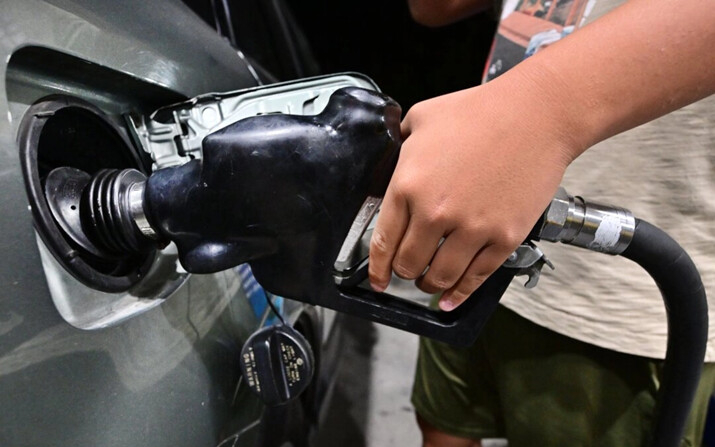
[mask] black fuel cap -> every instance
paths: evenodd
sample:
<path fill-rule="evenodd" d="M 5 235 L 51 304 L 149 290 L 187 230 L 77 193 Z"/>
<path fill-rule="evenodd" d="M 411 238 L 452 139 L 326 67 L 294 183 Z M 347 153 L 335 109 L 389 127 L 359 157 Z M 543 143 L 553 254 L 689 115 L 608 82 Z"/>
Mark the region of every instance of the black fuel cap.
<path fill-rule="evenodd" d="M 249 337 L 242 349 L 240 363 L 243 375 L 251 390 L 257 394 L 266 405 L 273 406 L 285 404 L 300 395 L 307 387 L 312 379 L 314 368 L 314 356 L 309 343 L 299 332 L 287 325 L 281 324 L 261 329 Z"/>

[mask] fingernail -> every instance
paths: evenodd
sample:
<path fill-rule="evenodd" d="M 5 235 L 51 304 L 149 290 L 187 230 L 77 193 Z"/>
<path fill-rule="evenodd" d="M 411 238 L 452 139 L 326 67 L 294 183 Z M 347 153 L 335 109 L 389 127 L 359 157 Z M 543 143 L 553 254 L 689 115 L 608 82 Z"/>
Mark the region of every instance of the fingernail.
<path fill-rule="evenodd" d="M 439 306 L 441 310 L 445 311 L 449 311 L 453 310 L 456 306 L 454 302 L 451 299 L 442 297 L 439 302 Z"/>
<path fill-rule="evenodd" d="M 386 286 L 380 285 L 371 281 L 370 280 L 370 285 L 373 290 L 377 292 L 383 292 L 386 288 Z"/>

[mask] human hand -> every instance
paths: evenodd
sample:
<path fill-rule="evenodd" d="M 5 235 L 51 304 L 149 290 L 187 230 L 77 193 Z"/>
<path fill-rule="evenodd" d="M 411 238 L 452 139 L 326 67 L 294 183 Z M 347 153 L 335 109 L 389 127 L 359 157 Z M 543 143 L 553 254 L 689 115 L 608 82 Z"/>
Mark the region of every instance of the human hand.
<path fill-rule="evenodd" d="M 505 89 L 497 80 L 486 85 L 427 100 L 412 107 L 402 122 L 403 143 L 399 160 L 384 199 L 370 245 L 369 275 L 372 288 L 380 292 L 387 287 L 393 270 L 400 278 L 417 279 L 417 286 L 429 293 L 444 292 L 438 305 L 447 312 L 459 305 L 493 273 L 525 238 L 554 195 L 566 168 L 580 150 L 573 150 L 576 145 L 563 125 L 555 107 L 541 99 L 531 98 L 528 92 Z"/>

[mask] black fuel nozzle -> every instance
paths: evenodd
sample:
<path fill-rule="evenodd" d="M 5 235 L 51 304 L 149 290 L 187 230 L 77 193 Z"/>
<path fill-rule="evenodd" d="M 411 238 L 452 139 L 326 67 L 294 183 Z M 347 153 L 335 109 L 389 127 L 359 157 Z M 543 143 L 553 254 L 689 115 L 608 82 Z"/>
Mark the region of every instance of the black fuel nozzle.
<path fill-rule="evenodd" d="M 157 171 L 148 179 L 144 195 L 144 209 L 149 222 L 161 237 L 176 242 L 182 264 L 187 271 L 198 273 L 214 272 L 250 261 L 258 279 L 271 284 L 273 275 L 293 284 L 302 284 L 305 294 L 312 293 L 314 279 L 306 265 L 332 266 L 346 232 L 365 198 L 383 195 L 396 164 L 400 143 L 401 109 L 395 101 L 377 92 L 358 88 L 345 88 L 335 92 L 322 113 L 312 116 L 275 114 L 252 117 L 237 122 L 206 137 L 203 142 L 203 158 L 178 167 Z"/>

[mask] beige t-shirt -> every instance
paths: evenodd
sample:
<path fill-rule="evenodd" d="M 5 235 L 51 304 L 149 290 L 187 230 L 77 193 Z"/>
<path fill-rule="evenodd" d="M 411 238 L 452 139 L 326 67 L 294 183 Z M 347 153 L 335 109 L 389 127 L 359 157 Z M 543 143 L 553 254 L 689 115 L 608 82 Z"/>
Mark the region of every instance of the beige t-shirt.
<path fill-rule="evenodd" d="M 611 138 L 591 148 L 569 167 L 562 184 L 571 195 L 579 195 L 596 202 L 608 203 L 630 209 L 636 217 L 646 220 L 666 231 L 688 251 L 702 275 L 706 290 L 711 295 L 715 294 L 715 95 L 659 119 Z M 555 271 L 545 268 L 537 288 L 529 290 L 514 282 L 501 301 L 505 306 L 535 323 L 572 338 L 616 351 L 656 358 L 664 358 L 667 335 L 664 305 L 659 292 L 652 280 L 639 266 L 624 258 L 605 255 L 574 247 L 541 242 L 540 247 L 555 266 Z M 603 0 L 505 1 L 502 19 L 492 55 L 485 71 L 485 78 L 491 79 L 517 63 L 510 63 L 500 55 L 515 52 L 513 43 L 533 52 L 570 32 L 568 19 L 582 25 L 608 11 L 621 2 Z M 715 361 L 715 325 L 711 325 L 705 361 Z M 710 321 L 715 321 L 715 305 L 710 305 Z M 548 24 L 555 16 L 559 23 L 550 28 Z"/>

